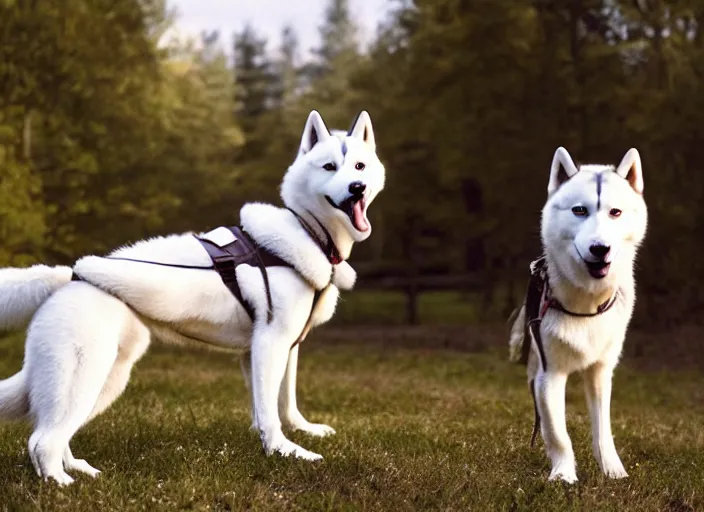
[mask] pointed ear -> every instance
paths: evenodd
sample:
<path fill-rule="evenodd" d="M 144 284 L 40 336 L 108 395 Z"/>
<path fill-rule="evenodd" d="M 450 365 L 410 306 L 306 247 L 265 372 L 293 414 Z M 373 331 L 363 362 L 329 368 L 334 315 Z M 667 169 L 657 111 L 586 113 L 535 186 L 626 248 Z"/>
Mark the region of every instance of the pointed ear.
<path fill-rule="evenodd" d="M 577 174 L 578 170 L 567 150 L 560 146 L 556 151 L 553 158 L 550 177 L 548 187 L 548 195 L 550 195 L 556 191 L 561 185 Z"/>
<path fill-rule="evenodd" d="M 307 153 L 319 142 L 325 140 L 331 136 L 329 131 L 319 113 L 314 109 L 309 115 L 302 136 L 299 154 L 303 154 Z"/>
<path fill-rule="evenodd" d="M 638 194 L 642 194 L 644 186 L 641 159 L 639 153 L 636 148 L 631 148 L 626 154 L 619 165 L 616 170 L 617 174 L 628 181 L 631 186 Z"/>
<path fill-rule="evenodd" d="M 361 111 L 354 120 L 350 129 L 347 135 L 361 139 L 371 146 L 372 150 L 376 151 L 375 139 L 372 125 L 370 117 L 367 111 Z"/>

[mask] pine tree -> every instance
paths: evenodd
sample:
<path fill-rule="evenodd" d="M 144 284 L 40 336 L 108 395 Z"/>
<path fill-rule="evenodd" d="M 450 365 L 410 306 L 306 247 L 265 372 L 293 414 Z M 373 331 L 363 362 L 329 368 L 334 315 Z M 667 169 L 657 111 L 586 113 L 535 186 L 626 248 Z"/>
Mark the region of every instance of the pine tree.
<path fill-rule="evenodd" d="M 325 12 L 324 24 L 319 28 L 321 39 L 321 46 L 313 52 L 318 58 L 317 70 L 318 76 L 332 72 L 345 58 L 358 53 L 358 29 L 352 20 L 348 0 L 330 0 Z"/>
<path fill-rule="evenodd" d="M 298 37 L 293 26 L 288 25 L 283 28 L 281 36 L 281 44 L 279 48 L 278 57 L 275 63 L 275 83 L 273 96 L 275 101 L 275 107 L 284 109 L 292 104 L 300 91 L 300 74 L 299 51 L 299 42 Z"/>
<path fill-rule="evenodd" d="M 258 35 L 254 29 L 248 24 L 234 39 L 234 60 L 236 116 L 246 135 L 252 135 L 256 130 L 258 119 L 271 107 L 272 85 L 272 76 L 271 65 L 266 54 L 266 40 Z"/>

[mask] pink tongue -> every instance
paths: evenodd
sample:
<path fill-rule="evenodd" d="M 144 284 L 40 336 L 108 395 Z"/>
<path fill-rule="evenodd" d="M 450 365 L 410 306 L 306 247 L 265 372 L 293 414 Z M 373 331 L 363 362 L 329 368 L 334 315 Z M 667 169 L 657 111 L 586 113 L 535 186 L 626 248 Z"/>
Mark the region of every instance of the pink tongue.
<path fill-rule="evenodd" d="M 357 201 L 353 207 L 354 225 L 359 231 L 364 232 L 369 229 L 369 225 L 364 215 L 363 208 L 363 201 Z"/>

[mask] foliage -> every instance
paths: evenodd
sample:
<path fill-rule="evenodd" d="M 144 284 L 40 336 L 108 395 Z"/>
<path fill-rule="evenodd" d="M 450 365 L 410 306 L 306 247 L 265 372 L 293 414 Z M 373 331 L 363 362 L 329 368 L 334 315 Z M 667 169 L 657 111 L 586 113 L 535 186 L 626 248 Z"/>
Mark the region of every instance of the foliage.
<path fill-rule="evenodd" d="M 277 202 L 280 178 L 294 157 L 307 113 L 318 108 L 330 126 L 344 129 L 360 109 L 371 111 L 380 154 L 387 167 L 388 187 L 371 209 L 374 236 L 354 250 L 353 262 L 363 269 L 400 274 L 473 274 L 481 278 L 485 318 L 503 314 L 514 306 L 525 283 L 527 264 L 540 250 L 537 230 L 551 156 L 557 145 L 565 145 L 579 161 L 616 163 L 630 146 L 638 147 L 643 157 L 651 227 L 638 264 L 640 291 L 636 317 L 640 324 L 665 326 L 702 318 L 704 262 L 698 255 L 704 231 L 704 176 L 697 169 L 704 156 L 701 141 L 704 122 L 704 9 L 698 0 L 627 1 L 623 0 L 516 0 L 473 2 L 454 0 L 395 0 L 388 18 L 364 53 L 349 1 L 330 0 L 320 30 L 321 41 L 310 58 L 303 58 L 294 27 L 283 27 L 281 47 L 273 49 L 254 26 L 247 26 L 228 42 L 212 31 L 195 40 L 163 44 L 173 19 L 162 0 L 93 1 L 67 0 L 63 3 L 0 1 L 0 163 L 3 181 L 0 191 L 0 263 L 69 262 L 87 252 L 100 252 L 148 235 L 235 223 L 240 205 L 251 200 Z"/>

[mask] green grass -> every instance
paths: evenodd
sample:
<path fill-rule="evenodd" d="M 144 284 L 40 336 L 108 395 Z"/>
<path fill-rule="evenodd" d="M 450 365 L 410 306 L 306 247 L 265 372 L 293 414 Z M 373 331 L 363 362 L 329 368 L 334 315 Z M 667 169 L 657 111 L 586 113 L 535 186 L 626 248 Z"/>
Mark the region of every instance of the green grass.
<path fill-rule="evenodd" d="M 601 477 L 591 454 L 588 421 L 578 378 L 571 380 L 567 396 L 569 424 L 577 458 L 580 484 L 571 486 L 547 482 L 549 467 L 541 442 L 534 450 L 528 446 L 532 417 L 532 407 L 521 368 L 505 362 L 504 354 L 489 350 L 481 354 L 376 347 L 373 339 L 361 346 L 307 343 L 302 347 L 299 387 L 300 408 L 310 420 L 330 423 L 339 433 L 331 438 L 315 439 L 294 432 L 291 439 L 325 456 L 324 462 L 314 463 L 264 456 L 257 436 L 250 429 L 248 398 L 234 356 L 223 353 L 156 347 L 138 364 L 127 392 L 111 409 L 80 432 L 72 443 L 74 453 L 104 471 L 97 481 L 79 476 L 75 485 L 65 489 L 40 481 L 32 470 L 26 451 L 28 425 L 8 424 L 0 425 L 0 509 L 13 510 L 243 510 L 614 510 L 690 511 L 704 509 L 704 377 L 693 373 L 641 373 L 624 366 L 617 371 L 613 408 L 613 425 L 617 447 L 631 478 L 614 482 Z M 15 337 L 0 340 L 0 375 L 7 376 L 21 367 L 22 341 Z"/>

